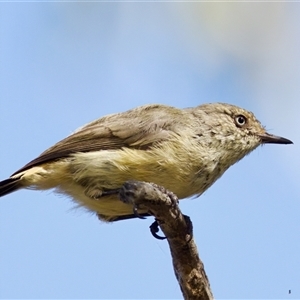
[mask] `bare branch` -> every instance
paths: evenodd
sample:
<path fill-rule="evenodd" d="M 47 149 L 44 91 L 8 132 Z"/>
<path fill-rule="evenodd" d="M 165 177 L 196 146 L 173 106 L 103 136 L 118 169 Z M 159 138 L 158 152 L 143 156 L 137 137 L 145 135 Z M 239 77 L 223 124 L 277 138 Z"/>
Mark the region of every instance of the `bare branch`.
<path fill-rule="evenodd" d="M 210 300 L 214 298 L 211 291 L 209 281 L 206 275 L 203 264 L 199 257 L 196 245 L 193 238 L 192 227 L 192 223 L 189 217 L 183 215 L 179 209 L 177 197 L 172 193 L 164 188 L 155 184 L 136 181 L 129 181 L 125 183 L 120 192 L 120 196 L 121 200 L 127 203 L 132 203 L 137 208 L 144 208 L 148 209 L 149 213 L 154 216 L 156 220 L 151 227 L 153 232 L 158 224 L 168 240 L 173 262 L 174 271 L 184 297 L 184 299 L 201 299 Z"/>

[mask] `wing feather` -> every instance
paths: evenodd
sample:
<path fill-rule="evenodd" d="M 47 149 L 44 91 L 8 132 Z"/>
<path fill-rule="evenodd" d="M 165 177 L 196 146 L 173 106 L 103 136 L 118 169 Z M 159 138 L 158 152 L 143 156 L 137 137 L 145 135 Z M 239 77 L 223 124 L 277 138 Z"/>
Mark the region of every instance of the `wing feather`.
<path fill-rule="evenodd" d="M 128 111 L 124 113 L 109 115 L 92 122 L 79 129 L 69 136 L 48 149 L 35 159 L 31 161 L 22 168 L 13 174 L 12 176 L 33 167 L 47 162 L 64 158 L 78 152 L 86 152 L 117 149 L 125 147 L 147 150 L 156 144 L 168 139 L 172 131 L 172 126 L 174 118 L 180 114 L 181 110 L 175 108 L 162 105 L 147 105 Z"/>

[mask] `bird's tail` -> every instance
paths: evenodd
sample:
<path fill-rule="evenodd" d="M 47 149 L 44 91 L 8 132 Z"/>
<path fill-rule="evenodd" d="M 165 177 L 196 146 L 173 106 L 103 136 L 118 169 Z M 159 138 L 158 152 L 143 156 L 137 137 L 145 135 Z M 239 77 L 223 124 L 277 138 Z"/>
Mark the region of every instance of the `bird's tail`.
<path fill-rule="evenodd" d="M 4 196 L 5 195 L 13 192 L 21 188 L 22 188 L 21 180 L 20 177 L 16 177 L 18 178 L 9 178 L 0 182 L 0 197 Z"/>

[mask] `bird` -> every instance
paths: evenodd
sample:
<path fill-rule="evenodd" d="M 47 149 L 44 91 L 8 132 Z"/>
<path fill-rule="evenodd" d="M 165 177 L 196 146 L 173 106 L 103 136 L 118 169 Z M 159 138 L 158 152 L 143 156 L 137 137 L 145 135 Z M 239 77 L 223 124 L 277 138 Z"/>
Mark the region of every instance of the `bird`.
<path fill-rule="evenodd" d="M 193 107 L 181 109 L 171 106 L 159 104 L 149 104 L 132 109 L 125 112 L 107 115 L 91 122 L 80 128 L 42 153 L 37 157 L 15 172 L 8 178 L 0 182 L 0 197 L 21 189 L 45 190 L 54 189 L 57 193 L 66 195 L 76 202 L 79 207 L 83 207 L 98 215 L 99 219 L 108 222 L 130 219 L 136 217 L 130 204 L 121 201 L 116 193 L 126 181 L 133 180 L 150 182 L 162 186 L 176 194 L 179 199 L 201 195 L 233 165 L 259 146 L 266 144 L 293 144 L 291 140 L 268 133 L 265 128 L 256 118 L 253 113 L 234 105 L 223 103 L 208 103 Z M 149 216 L 149 212 L 141 209 L 139 216 Z"/>

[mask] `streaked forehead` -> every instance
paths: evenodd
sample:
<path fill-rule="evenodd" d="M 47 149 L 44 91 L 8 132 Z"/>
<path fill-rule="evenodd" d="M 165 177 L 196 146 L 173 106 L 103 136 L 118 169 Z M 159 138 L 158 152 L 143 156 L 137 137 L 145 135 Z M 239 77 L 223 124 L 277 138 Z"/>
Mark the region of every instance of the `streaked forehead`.
<path fill-rule="evenodd" d="M 224 113 L 228 115 L 233 117 L 234 116 L 241 114 L 248 118 L 254 120 L 252 121 L 257 121 L 257 120 L 253 113 L 237 106 L 225 103 L 211 103 L 207 104 L 204 104 L 199 107 L 199 108 L 203 109 L 207 112 L 215 112 Z"/>

